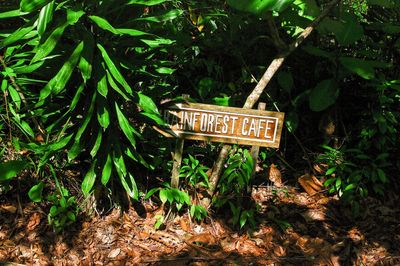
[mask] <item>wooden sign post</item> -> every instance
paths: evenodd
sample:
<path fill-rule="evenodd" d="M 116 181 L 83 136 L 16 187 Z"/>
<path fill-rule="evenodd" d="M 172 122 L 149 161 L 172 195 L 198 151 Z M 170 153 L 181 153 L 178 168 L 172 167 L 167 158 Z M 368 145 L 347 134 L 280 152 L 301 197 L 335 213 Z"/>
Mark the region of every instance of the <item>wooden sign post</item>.
<path fill-rule="evenodd" d="M 164 119 L 169 125 L 169 129 L 161 133 L 168 137 L 175 137 L 184 139 L 201 140 L 213 142 L 221 142 L 226 143 L 252 145 L 277 148 L 279 147 L 280 139 L 283 125 L 284 113 L 278 112 L 230 107 L 193 103 L 179 103 L 171 106 L 164 110 Z"/>
<path fill-rule="evenodd" d="M 179 184 L 179 171 L 181 164 L 184 139 L 201 140 L 213 142 L 222 142 L 226 143 L 252 145 L 252 157 L 257 159 L 259 146 L 278 148 L 280 141 L 283 124 L 284 113 L 279 112 L 265 111 L 265 103 L 260 103 L 259 110 L 237 108 L 185 102 L 172 105 L 167 108 L 163 111 L 164 119 L 170 127 L 168 129 L 158 130 L 165 136 L 178 138 L 173 156 L 173 165 L 171 182 L 171 186 L 177 188 Z M 189 95 L 183 95 L 183 100 L 188 100 Z"/>

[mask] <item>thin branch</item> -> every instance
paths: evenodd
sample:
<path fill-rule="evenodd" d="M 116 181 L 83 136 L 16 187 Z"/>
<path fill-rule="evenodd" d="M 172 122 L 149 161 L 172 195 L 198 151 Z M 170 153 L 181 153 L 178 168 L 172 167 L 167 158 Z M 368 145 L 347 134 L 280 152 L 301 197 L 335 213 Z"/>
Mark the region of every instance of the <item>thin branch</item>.
<path fill-rule="evenodd" d="M 259 81 L 256 86 L 247 98 L 243 108 L 251 109 L 259 99 L 264 90 L 273 77 L 280 68 L 285 60 L 313 31 L 316 27 L 329 13 L 341 0 L 334 0 L 329 3 L 316 19 L 296 38 L 296 40 L 289 45 L 287 50 L 282 54 L 277 56 L 271 63 Z M 211 197 L 213 196 L 221 174 L 224 162 L 230 148 L 230 145 L 224 145 L 220 152 L 218 157 L 213 168 L 213 172 L 211 175 L 209 180 L 211 185 L 207 192 Z M 208 208 L 210 200 L 204 200 L 202 205 Z M 208 205 L 204 204 L 208 203 Z"/>

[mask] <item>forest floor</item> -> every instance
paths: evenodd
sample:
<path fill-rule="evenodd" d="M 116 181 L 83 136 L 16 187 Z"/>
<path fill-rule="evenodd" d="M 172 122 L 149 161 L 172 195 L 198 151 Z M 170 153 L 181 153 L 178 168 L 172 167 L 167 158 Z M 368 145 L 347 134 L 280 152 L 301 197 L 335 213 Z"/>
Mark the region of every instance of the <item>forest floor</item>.
<path fill-rule="evenodd" d="M 177 217 L 162 230 L 154 230 L 155 215 L 161 211 L 156 205 L 147 202 L 142 209 L 131 207 L 126 213 L 116 209 L 107 215 L 88 217 L 80 216 L 78 223 L 59 234 L 54 233 L 47 223 L 47 207 L 27 201 L 19 205 L 15 194 L 0 195 L 0 265 L 180 265 L 391 265 L 400 264 L 400 214 L 399 197 L 395 195 L 390 196 L 390 201 L 382 202 L 369 197 L 362 204 L 362 218 L 352 219 L 349 211 L 337 199 L 321 194 L 310 196 L 299 188 L 288 188 L 286 192 L 273 191 L 267 185 L 253 188 L 252 199 L 262 207 L 256 218 L 257 224 L 253 230 L 238 230 L 228 226 L 229 216 L 209 218 L 204 223 L 197 223 L 189 218 L 188 214 Z"/>

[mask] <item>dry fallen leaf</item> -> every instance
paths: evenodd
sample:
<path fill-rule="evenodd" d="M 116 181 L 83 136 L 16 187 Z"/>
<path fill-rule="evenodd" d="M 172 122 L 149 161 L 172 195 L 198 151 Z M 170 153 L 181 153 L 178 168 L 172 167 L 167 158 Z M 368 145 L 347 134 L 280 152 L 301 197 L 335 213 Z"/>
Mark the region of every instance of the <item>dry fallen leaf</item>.
<path fill-rule="evenodd" d="M 187 217 L 182 217 L 179 219 L 180 225 L 183 231 L 189 232 L 190 231 L 190 227 L 188 219 L 185 218 Z"/>
<path fill-rule="evenodd" d="M 192 243 L 200 243 L 204 245 L 214 245 L 218 242 L 217 241 L 214 236 L 209 233 L 200 233 L 202 234 L 195 235 L 191 237 L 187 240 L 187 242 Z"/>
<path fill-rule="evenodd" d="M 314 195 L 321 191 L 323 189 L 323 185 L 315 176 L 308 174 L 306 174 L 298 178 L 298 182 L 309 195 Z"/>
<path fill-rule="evenodd" d="M 37 213 L 33 213 L 29 218 L 29 220 L 27 226 L 27 230 L 30 231 L 34 230 L 40 223 L 40 215 Z"/>
<path fill-rule="evenodd" d="M 308 209 L 308 210 L 302 213 L 301 212 L 301 216 L 307 221 L 305 222 L 320 221 L 325 221 L 326 219 L 325 213 L 324 210 L 320 209 Z"/>
<path fill-rule="evenodd" d="M 282 185 L 282 175 L 279 169 L 272 163 L 268 169 L 267 176 L 268 174 L 268 179 L 277 187 L 281 187 Z"/>
<path fill-rule="evenodd" d="M 17 210 L 17 207 L 16 207 L 12 205 L 2 205 L 1 207 L 0 205 L 0 210 L 2 210 L 15 214 Z"/>
<path fill-rule="evenodd" d="M 112 259 L 115 258 L 120 254 L 121 250 L 120 248 L 116 248 L 116 249 L 111 250 L 107 257 Z"/>

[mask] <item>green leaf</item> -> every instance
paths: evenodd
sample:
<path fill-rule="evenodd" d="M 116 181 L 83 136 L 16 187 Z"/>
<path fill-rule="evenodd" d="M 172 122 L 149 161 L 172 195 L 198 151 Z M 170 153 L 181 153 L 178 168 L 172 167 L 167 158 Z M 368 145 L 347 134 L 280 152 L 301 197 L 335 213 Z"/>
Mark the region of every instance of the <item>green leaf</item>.
<path fill-rule="evenodd" d="M 240 228 L 241 228 L 246 224 L 248 216 L 247 218 L 247 211 L 243 211 L 240 216 Z"/>
<path fill-rule="evenodd" d="M 356 15 L 352 14 L 353 13 L 344 12 L 342 16 L 340 21 L 335 21 L 328 18 L 323 21 L 320 26 L 321 29 L 326 31 L 333 32 L 337 40 L 341 45 L 346 46 L 352 44 L 361 39 L 364 35 L 363 27 L 360 24 Z"/>
<path fill-rule="evenodd" d="M 42 198 L 42 192 L 44 187 L 44 183 L 42 182 L 38 183 L 40 184 L 35 185 L 29 190 L 28 195 L 30 199 L 34 202 L 41 202 Z"/>
<path fill-rule="evenodd" d="M 108 154 L 107 157 L 106 161 L 103 168 L 102 173 L 101 181 L 103 185 L 107 185 L 111 176 L 112 170 L 112 159 L 110 154 Z"/>
<path fill-rule="evenodd" d="M 375 68 L 382 68 L 389 67 L 392 65 L 391 64 L 383 62 L 377 61 L 365 60 L 349 57 L 342 57 L 340 58 L 339 59 L 340 63 L 347 69 L 352 72 L 367 80 L 372 79 L 375 77 Z"/>
<path fill-rule="evenodd" d="M 161 126 L 166 126 L 167 124 L 162 118 L 159 114 L 151 113 L 141 112 L 140 115 L 144 116 L 152 120 L 153 121 L 157 124 Z"/>
<path fill-rule="evenodd" d="M 99 123 L 103 129 L 104 131 L 109 126 L 110 122 L 110 117 L 108 109 L 109 109 L 105 98 L 101 96 L 99 96 L 97 102 L 97 118 Z"/>
<path fill-rule="evenodd" d="M 51 22 L 53 17 L 54 1 L 51 1 L 51 2 L 44 6 L 41 10 L 39 14 L 38 20 L 38 24 L 37 28 L 39 36 L 42 36 L 45 31 L 46 31 L 47 25 Z"/>
<path fill-rule="evenodd" d="M 352 190 L 356 188 L 357 187 L 356 184 L 350 184 L 346 186 L 344 190 L 345 191 Z"/>
<path fill-rule="evenodd" d="M 383 183 L 387 183 L 388 180 L 385 173 L 382 169 L 378 168 L 376 169 L 378 176 L 379 180 Z"/>
<path fill-rule="evenodd" d="M 215 80 L 209 77 L 204 77 L 199 81 L 197 86 L 197 90 L 201 98 L 205 99 L 209 94 L 210 92 L 215 90 L 217 86 L 217 84 Z"/>
<path fill-rule="evenodd" d="M 367 0 L 368 5 L 376 5 L 381 6 L 387 8 L 392 8 L 396 6 L 394 2 L 392 1 L 394 0 Z"/>
<path fill-rule="evenodd" d="M 228 0 L 227 3 L 231 6 L 238 10 L 248 12 L 259 15 L 264 13 L 267 11 L 275 11 L 279 12 L 283 10 L 291 4 L 294 0 L 245 0 L 247 1 L 241 0 Z"/>
<path fill-rule="evenodd" d="M 146 113 L 150 113 L 159 114 L 158 108 L 157 107 L 153 100 L 149 97 L 141 93 L 138 93 L 139 101 L 138 105 L 139 105 L 141 109 L 145 111 Z"/>
<path fill-rule="evenodd" d="M 287 71 L 282 71 L 278 73 L 277 80 L 279 85 L 284 89 L 286 93 L 290 94 L 292 89 L 293 89 L 293 83 L 294 85 L 293 78 L 291 72 Z"/>
<path fill-rule="evenodd" d="M 32 32 L 36 25 L 34 24 L 35 20 L 36 19 L 32 19 L 23 26 L 17 30 L 15 31 L 1 42 L 0 44 L 0 48 L 3 48 L 8 46 L 20 40 L 26 36 L 27 34 Z"/>
<path fill-rule="evenodd" d="M 67 215 L 68 219 L 71 221 L 75 222 L 76 220 L 76 216 L 73 212 L 69 211 L 68 210 Z"/>
<path fill-rule="evenodd" d="M 84 46 L 80 59 L 78 67 L 80 70 L 85 83 L 91 78 L 92 70 L 93 52 L 95 48 L 95 42 L 93 36 L 91 32 L 85 31 L 83 38 Z"/>
<path fill-rule="evenodd" d="M 8 86 L 8 91 L 13 101 L 17 107 L 19 109 L 20 109 L 21 101 L 20 95 L 19 94 L 13 86 Z"/>
<path fill-rule="evenodd" d="M 114 164 L 116 168 L 118 174 L 120 178 L 124 178 L 127 174 L 127 172 L 123 156 L 122 156 L 119 145 L 118 144 L 115 148 L 113 159 Z"/>
<path fill-rule="evenodd" d="M 106 63 L 107 67 L 111 74 L 124 88 L 128 94 L 132 95 L 132 90 L 128 83 L 126 81 L 122 74 L 121 74 L 117 68 L 114 63 L 109 56 L 107 52 L 104 48 L 104 47 L 99 44 L 97 44 L 97 47 L 100 49 L 102 56 Z"/>
<path fill-rule="evenodd" d="M 32 129 L 29 124 L 25 121 L 20 121 L 19 125 L 21 126 L 22 130 L 32 138 L 34 138 L 34 133 Z"/>
<path fill-rule="evenodd" d="M 172 68 L 166 67 L 158 67 L 160 68 L 156 68 L 155 71 L 160 74 L 164 74 L 168 75 L 172 74 L 177 70 Z"/>
<path fill-rule="evenodd" d="M 22 12 L 21 12 L 19 8 L 18 10 L 14 10 L 3 12 L 0 13 L 0 19 L 5 19 L 9 18 L 22 16 L 28 13 Z"/>
<path fill-rule="evenodd" d="M 51 0 L 21 0 L 20 5 L 20 10 L 24 12 L 31 12 L 36 10 L 48 4 Z"/>
<path fill-rule="evenodd" d="M 95 143 L 91 151 L 90 150 L 90 154 L 92 157 L 93 159 L 96 156 L 99 149 L 101 145 L 102 139 L 102 135 L 103 135 L 101 130 L 99 130 L 97 135 Z"/>
<path fill-rule="evenodd" d="M 299 122 L 299 118 L 297 112 L 291 111 L 290 113 L 289 111 L 285 118 L 285 124 L 289 132 L 293 133 L 294 132 L 295 132 L 298 127 Z"/>
<path fill-rule="evenodd" d="M 221 97 L 216 97 L 212 98 L 213 103 L 220 106 L 229 106 L 229 102 L 231 97 L 229 96 L 223 96 Z"/>
<path fill-rule="evenodd" d="M 138 18 L 134 20 L 136 21 L 144 21 L 155 22 L 157 23 L 175 19 L 176 18 L 184 14 L 184 11 L 181 9 L 176 9 L 174 10 L 170 10 L 163 14 L 157 16 L 153 16 Z"/>
<path fill-rule="evenodd" d="M 97 159 L 95 159 L 92 163 L 90 167 L 88 172 L 87 172 L 81 185 L 84 196 L 87 197 L 89 194 L 95 183 L 96 177 L 96 172 L 95 170 L 97 162 Z"/>
<path fill-rule="evenodd" d="M 149 6 L 157 5 L 162 3 L 172 1 L 170 0 L 131 0 L 127 3 L 130 4 L 135 4 Z"/>
<path fill-rule="evenodd" d="M 69 150 L 68 155 L 68 160 L 70 161 L 74 159 L 82 150 L 81 138 L 83 133 L 84 133 L 93 115 L 96 98 L 97 94 L 93 92 L 93 94 L 89 108 L 85 116 L 81 126 L 78 130 L 75 136 L 75 141 L 71 149 Z"/>
<path fill-rule="evenodd" d="M 47 98 L 51 93 L 56 94 L 60 93 L 64 89 L 72 74 L 74 69 L 78 62 L 81 53 L 83 48 L 83 42 L 80 42 L 74 50 L 71 55 L 69 59 L 67 60 L 59 71 L 47 84 L 40 92 L 40 96 L 39 100 L 40 100 L 36 107 L 43 105 L 43 100 Z"/>
<path fill-rule="evenodd" d="M 66 207 L 67 209 L 67 201 L 65 197 L 63 195 L 60 200 L 60 206 L 65 209 Z"/>
<path fill-rule="evenodd" d="M 41 44 L 36 52 L 35 56 L 33 58 L 31 63 L 34 63 L 44 58 L 52 52 L 56 46 L 59 40 L 67 26 L 66 24 L 65 24 L 58 27 L 52 31 L 52 32 L 44 42 L 45 43 Z"/>
<path fill-rule="evenodd" d="M 334 79 L 327 79 L 329 80 L 324 80 L 318 83 L 316 87 L 312 90 L 309 96 L 309 106 L 312 111 L 318 112 L 323 110 L 334 104 L 339 94 L 339 89 Z"/>
<path fill-rule="evenodd" d="M 107 20 L 101 17 L 96 16 L 92 15 L 94 16 L 89 16 L 89 17 L 92 21 L 96 23 L 96 25 L 100 27 L 101 29 L 109 31 L 114 34 L 117 35 L 128 35 L 133 37 L 147 35 L 147 33 L 139 30 L 131 29 L 117 29 L 112 26 Z"/>
<path fill-rule="evenodd" d="M 145 198 L 145 200 L 149 199 L 154 193 L 160 190 L 160 188 L 154 188 L 152 189 L 146 193 Z"/>
<path fill-rule="evenodd" d="M 31 62 L 32 63 L 34 63 L 40 60 L 41 60 L 47 56 L 54 50 L 66 28 L 70 25 L 71 25 L 75 24 L 84 13 L 83 11 L 76 11 L 68 10 L 67 19 L 68 20 L 62 23 L 55 29 L 52 32 L 46 40 L 39 46 L 37 51 Z M 81 42 L 82 46 L 84 45 Z"/>
<path fill-rule="evenodd" d="M 157 38 L 153 40 L 143 39 L 141 39 L 141 41 L 148 45 L 151 48 L 157 48 L 164 45 L 170 45 L 176 42 L 173 40 L 162 38 Z"/>
<path fill-rule="evenodd" d="M 101 29 L 109 31 L 115 34 L 119 34 L 117 30 L 105 19 L 97 16 L 91 15 L 93 16 L 88 16 L 91 20 L 97 24 Z"/>
<path fill-rule="evenodd" d="M 133 134 L 134 134 L 135 130 L 133 128 L 130 124 L 128 120 L 124 115 L 118 106 L 117 102 L 115 102 L 115 106 L 118 120 L 120 126 L 123 132 L 127 138 L 130 142 L 133 147 L 136 147 L 136 141 Z"/>
<path fill-rule="evenodd" d="M 57 206 L 54 206 L 54 205 L 50 208 L 49 213 L 49 215 L 53 217 L 54 217 L 58 214 L 58 210 Z"/>
<path fill-rule="evenodd" d="M 324 186 L 327 187 L 328 187 L 336 181 L 336 179 L 334 178 L 330 178 L 328 179 L 324 182 Z"/>
<path fill-rule="evenodd" d="M 169 190 L 165 189 L 161 189 L 159 193 L 159 196 L 162 203 L 164 204 L 168 201 L 169 197 L 170 199 Z"/>
<path fill-rule="evenodd" d="M 112 89 L 114 90 L 123 97 L 125 101 L 129 101 L 131 100 L 119 87 L 114 80 L 112 76 L 107 69 L 107 79 Z"/>
<path fill-rule="evenodd" d="M 0 182 L 2 182 L 10 180 L 16 176 L 19 172 L 23 170 L 28 166 L 28 162 L 21 160 L 12 160 L 14 161 L 9 161 L 0 163 Z"/>
<path fill-rule="evenodd" d="M 99 66 L 98 76 L 97 89 L 100 94 L 106 98 L 108 91 L 106 73 L 104 67 L 101 63 Z"/>
<path fill-rule="evenodd" d="M 326 172 L 325 175 L 327 176 L 331 175 L 336 171 L 336 167 L 331 167 L 333 168 L 329 168 Z"/>

